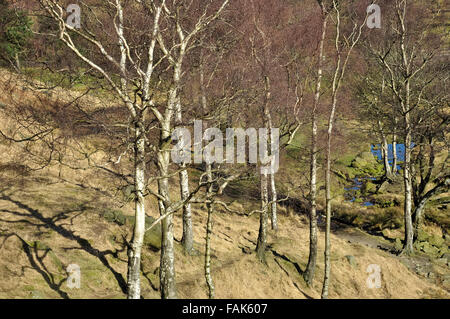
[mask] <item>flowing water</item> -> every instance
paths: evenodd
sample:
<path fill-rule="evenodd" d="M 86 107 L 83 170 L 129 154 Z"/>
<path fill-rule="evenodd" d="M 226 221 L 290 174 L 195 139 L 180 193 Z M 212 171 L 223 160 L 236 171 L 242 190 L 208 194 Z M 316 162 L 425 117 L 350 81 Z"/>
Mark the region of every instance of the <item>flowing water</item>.
<path fill-rule="evenodd" d="M 344 188 L 345 192 L 345 199 L 350 202 L 358 202 L 362 204 L 360 205 L 367 207 L 375 205 L 370 199 L 370 197 L 362 196 L 362 190 L 365 184 L 365 183 L 378 180 L 376 176 L 359 176 L 354 178 L 353 177 L 351 184 Z M 397 169 L 398 173 L 402 168 L 401 165 L 404 160 L 405 156 L 405 145 L 400 143 L 396 145 L 397 159 Z M 375 157 L 378 161 L 382 162 L 382 153 L 380 144 L 371 144 L 371 152 Z M 388 143 L 388 160 L 392 169 L 393 161 L 393 145 Z M 414 144 L 411 145 L 413 148 Z"/>

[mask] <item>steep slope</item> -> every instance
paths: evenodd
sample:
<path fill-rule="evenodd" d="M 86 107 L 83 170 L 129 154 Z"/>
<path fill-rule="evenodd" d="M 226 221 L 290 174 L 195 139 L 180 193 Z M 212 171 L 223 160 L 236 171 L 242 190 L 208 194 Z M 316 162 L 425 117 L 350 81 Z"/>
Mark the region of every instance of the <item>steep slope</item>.
<path fill-rule="evenodd" d="M 1 142 L 0 147 L 0 258 L 0 298 L 124 298 L 127 258 L 125 241 L 131 238 L 132 202 L 123 206 L 99 189 L 108 186 L 109 181 L 102 174 L 53 166 L 34 171 L 27 166 L 20 143 Z M 259 223 L 257 214 L 247 217 L 216 210 L 214 217 L 212 275 L 215 282 L 217 298 L 320 298 L 323 264 L 323 231 L 319 232 L 319 254 L 317 274 L 312 287 L 307 287 L 301 276 L 308 258 L 308 219 L 298 210 L 281 206 L 279 221 L 279 233 L 270 233 L 267 266 L 259 263 L 254 253 Z M 421 277 L 407 267 L 398 257 L 371 244 L 380 240 L 367 234 L 353 235 L 356 230 L 351 227 L 336 224 L 332 237 L 332 266 L 329 298 L 450 298 L 449 292 L 442 288 L 441 279 Z M 193 210 L 197 256 L 184 256 L 179 243 L 181 236 L 181 217 L 179 213 L 175 216 L 176 256 L 176 269 L 179 298 L 203 298 L 207 296 L 203 270 L 203 259 L 206 210 L 200 205 L 196 205 Z M 159 251 L 147 244 L 144 250 L 142 270 L 142 294 L 144 298 L 159 298 L 158 277 Z M 381 288 L 371 288 L 367 285 L 368 265 L 381 266 Z M 69 288 L 67 266 L 77 264 L 81 272 L 81 288 Z M 16 85 L 7 95 L 0 94 L 2 106 L 8 104 L 10 94 L 17 99 L 33 99 L 36 95 L 22 90 Z M 258 200 L 247 198 L 233 205 L 237 208 L 247 210 L 258 206 Z M 148 216 L 158 217 L 157 204 L 153 199 L 147 198 Z M 3 111 L 0 121 L 3 130 L 15 124 Z M 177 197 L 178 183 L 174 178 L 172 184 L 173 197 Z M 5 80 L 3 76 L 0 88 L 4 88 Z M 86 185 L 98 186 L 96 190 Z"/>

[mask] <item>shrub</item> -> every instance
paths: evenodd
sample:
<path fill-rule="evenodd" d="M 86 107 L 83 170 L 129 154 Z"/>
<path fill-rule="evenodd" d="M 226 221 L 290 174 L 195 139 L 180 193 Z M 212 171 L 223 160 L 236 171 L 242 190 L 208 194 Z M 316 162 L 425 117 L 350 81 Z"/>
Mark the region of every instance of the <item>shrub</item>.
<path fill-rule="evenodd" d="M 30 18 L 26 14 L 26 12 L 10 8 L 6 0 L 0 0 L 0 57 L 10 63 L 14 62 L 16 68 L 20 69 L 19 56 L 24 53 L 27 44 L 32 34 L 31 30 L 32 22 Z"/>

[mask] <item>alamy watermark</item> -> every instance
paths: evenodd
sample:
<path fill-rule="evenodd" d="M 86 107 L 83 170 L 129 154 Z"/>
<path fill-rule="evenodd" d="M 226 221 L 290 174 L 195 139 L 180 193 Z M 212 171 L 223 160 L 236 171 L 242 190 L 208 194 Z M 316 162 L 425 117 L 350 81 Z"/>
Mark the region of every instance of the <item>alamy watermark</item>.
<path fill-rule="evenodd" d="M 367 22 L 367 27 L 371 29 L 376 28 L 381 29 L 381 7 L 377 4 L 372 4 L 368 6 L 366 11 L 368 15 Z M 77 4 L 70 4 L 67 8 L 67 13 L 69 14 L 66 20 L 66 24 L 71 27 L 79 29 L 81 28 L 81 7 Z"/>
<path fill-rule="evenodd" d="M 81 285 L 81 270 L 79 265 L 75 264 L 71 264 L 67 266 L 66 270 L 69 275 L 67 279 L 67 287 L 70 289 L 80 289 Z"/>
<path fill-rule="evenodd" d="M 379 5 L 375 4 L 372 4 L 367 7 L 367 14 L 369 14 L 367 20 L 367 26 L 371 29 L 376 28 L 380 29 L 381 27 L 381 9 Z"/>
<path fill-rule="evenodd" d="M 203 133 L 203 122 L 197 119 L 194 123 L 194 140 L 192 146 L 192 138 L 190 129 L 182 127 L 177 128 L 173 131 L 172 140 L 178 142 L 172 150 L 171 155 L 173 162 L 179 164 L 200 164 L 204 162 L 208 164 L 220 164 L 224 163 L 229 164 L 237 163 L 241 164 L 248 163 L 255 164 L 260 163 L 261 174 L 273 174 L 277 172 L 279 168 L 279 141 L 280 137 L 278 128 L 270 128 L 270 133 L 268 128 L 261 128 L 257 130 L 254 128 L 227 128 L 225 131 L 225 139 L 222 131 L 218 128 L 207 128 Z M 203 142 L 209 143 L 203 148 Z"/>
<path fill-rule="evenodd" d="M 367 267 L 366 272 L 370 274 L 369 275 L 366 280 L 366 284 L 369 289 L 372 289 L 377 288 L 375 289 L 381 288 L 381 268 L 379 265 L 375 264 L 371 264 Z"/>
<path fill-rule="evenodd" d="M 66 24 L 71 27 L 78 29 L 81 29 L 81 9 L 79 5 L 75 4 L 70 4 L 67 8 L 67 13 L 69 14 L 66 20 Z"/>

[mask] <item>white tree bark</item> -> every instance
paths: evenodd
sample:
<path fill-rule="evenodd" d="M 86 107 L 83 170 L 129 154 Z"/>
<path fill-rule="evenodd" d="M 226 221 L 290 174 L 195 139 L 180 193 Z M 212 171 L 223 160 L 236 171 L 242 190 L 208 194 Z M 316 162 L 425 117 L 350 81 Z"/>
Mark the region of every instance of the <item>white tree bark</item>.
<path fill-rule="evenodd" d="M 389 154 L 388 143 L 387 138 L 380 120 L 378 120 L 378 126 L 380 134 L 381 139 L 382 157 L 385 173 L 386 178 L 391 178 L 392 174 L 391 167 L 389 163 L 389 159 L 388 154 Z"/>
<path fill-rule="evenodd" d="M 321 298 L 326 299 L 328 298 L 329 290 L 329 285 L 331 266 L 331 242 L 330 238 L 331 234 L 331 220 L 332 208 L 331 203 L 332 199 L 331 194 L 331 147 L 333 128 L 338 99 L 338 94 L 342 80 L 345 74 L 346 68 L 351 54 L 354 48 L 359 41 L 365 21 L 357 29 L 356 24 L 352 32 L 347 38 L 351 39 L 351 41 L 346 43 L 349 47 L 342 60 L 341 41 L 341 14 L 336 0 L 333 0 L 333 5 L 336 16 L 336 26 L 335 47 L 337 58 L 332 85 L 332 100 L 327 131 L 326 164 L 325 182 L 326 194 L 326 221 L 325 242 L 324 261 L 325 267 Z"/>
<path fill-rule="evenodd" d="M 261 204 L 260 225 L 258 237 L 256 250 L 258 257 L 261 262 L 266 263 L 265 252 L 267 244 L 267 231 L 269 203 L 268 184 L 268 176 L 266 172 L 262 172 L 260 175 L 261 191 Z M 271 94 L 270 89 L 270 81 L 269 77 L 265 76 L 264 78 L 265 84 L 265 93 L 263 109 L 263 119 L 268 132 L 268 137 L 272 136 L 271 135 L 271 129 L 272 125 L 270 112 L 269 107 L 269 102 Z M 271 165 L 271 163 L 262 163 L 262 165 Z M 265 143 L 269 142 L 266 139 Z"/>
<path fill-rule="evenodd" d="M 189 175 L 185 163 L 181 163 L 179 166 L 180 170 L 179 175 L 179 180 L 181 200 L 186 201 L 186 202 L 183 206 L 183 213 L 182 217 L 183 223 L 182 244 L 185 251 L 188 255 L 192 254 L 194 250 L 193 243 L 193 228 L 192 221 L 191 204 L 187 200 L 189 196 L 190 192 L 189 187 Z M 177 104 L 176 121 L 176 125 L 182 125 L 182 118 L 181 103 L 179 98 Z"/>
<path fill-rule="evenodd" d="M 395 176 L 398 170 L 397 167 L 397 134 L 396 129 L 397 131 L 397 125 L 398 121 L 396 117 L 394 119 L 394 123 L 392 141 L 393 158 L 392 169 L 392 174 Z"/>
<path fill-rule="evenodd" d="M 173 299 L 177 298 L 174 257 L 174 243 L 173 218 L 171 214 L 162 220 L 162 233 L 161 246 L 160 269 L 160 286 L 162 299 Z M 158 200 L 160 216 L 166 215 L 166 211 L 170 204 L 169 185 L 169 158 L 171 146 L 170 127 L 170 115 L 162 124 L 160 136 L 160 141 L 158 157 L 158 169 L 159 173 L 158 186 L 158 192 L 161 197 Z"/>
<path fill-rule="evenodd" d="M 145 204 L 144 200 L 145 182 L 145 139 L 143 127 L 143 123 L 139 120 L 134 130 L 136 142 L 135 147 L 135 221 L 133 237 L 130 249 L 128 251 L 128 273 L 127 277 L 128 293 L 128 299 L 140 299 L 140 274 L 141 252 L 145 231 Z"/>
<path fill-rule="evenodd" d="M 310 171 L 310 192 L 309 196 L 310 206 L 310 237 L 308 262 L 303 276 L 308 286 L 311 286 L 314 278 L 317 255 L 317 218 L 316 207 L 317 175 L 317 113 L 317 109 L 319 102 L 322 77 L 323 72 L 324 50 L 324 45 L 328 19 L 328 13 L 325 8 L 323 2 L 319 1 L 322 12 L 322 24 L 321 35 L 319 43 L 318 61 L 316 83 L 313 108 L 311 114 L 311 145 L 310 150 L 311 154 Z"/>
<path fill-rule="evenodd" d="M 257 256 L 262 263 L 266 263 L 266 259 L 265 252 L 267 244 L 267 233 L 268 211 L 268 181 L 267 174 L 268 173 L 264 172 L 260 174 L 261 184 L 261 205 L 260 222 L 259 231 L 256 249 Z"/>
<path fill-rule="evenodd" d="M 272 197 L 271 200 L 272 201 L 271 208 L 271 222 L 272 230 L 277 231 L 278 229 L 277 207 L 277 195 L 275 179 L 275 174 L 273 173 L 274 174 L 270 174 L 270 183 L 271 189 L 270 187 Z"/>
<path fill-rule="evenodd" d="M 214 299 L 215 293 L 215 289 L 213 281 L 211 274 L 211 247 L 212 223 L 212 216 L 214 211 L 214 207 L 212 183 L 213 180 L 212 175 L 212 165 L 207 163 L 206 170 L 208 183 L 209 183 L 207 191 L 207 215 L 208 213 L 206 228 L 205 256 L 205 277 L 208 288 L 208 295 L 210 299 Z"/>

